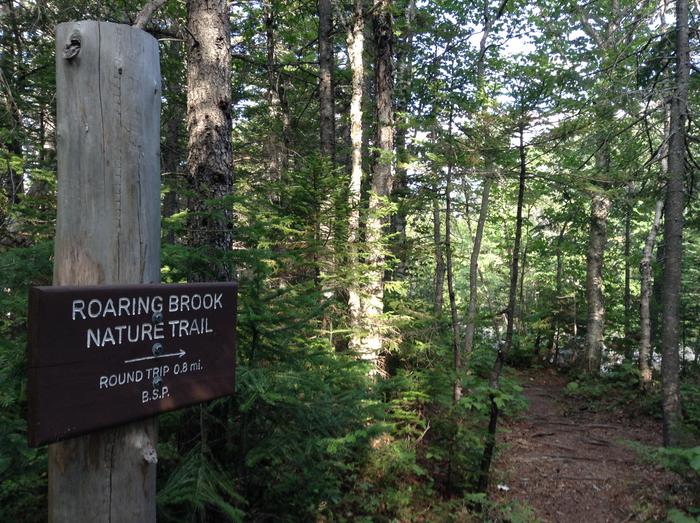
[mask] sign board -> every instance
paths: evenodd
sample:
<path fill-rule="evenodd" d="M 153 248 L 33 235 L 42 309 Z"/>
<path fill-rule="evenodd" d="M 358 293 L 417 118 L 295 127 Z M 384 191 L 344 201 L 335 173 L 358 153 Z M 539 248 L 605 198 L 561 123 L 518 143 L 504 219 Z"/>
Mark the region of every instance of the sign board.
<path fill-rule="evenodd" d="M 52 442 L 234 393 L 236 294 L 236 283 L 203 283 L 201 284 L 35 287 L 30 290 L 29 303 L 28 438 L 31 446 Z"/>

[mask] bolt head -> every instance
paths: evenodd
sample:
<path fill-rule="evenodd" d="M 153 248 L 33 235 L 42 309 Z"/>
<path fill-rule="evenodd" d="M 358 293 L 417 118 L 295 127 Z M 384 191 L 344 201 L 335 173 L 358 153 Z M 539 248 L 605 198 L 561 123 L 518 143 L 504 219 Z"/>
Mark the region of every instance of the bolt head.
<path fill-rule="evenodd" d="M 152 347 L 152 352 L 154 356 L 156 356 L 160 355 L 163 351 L 163 347 L 161 343 L 154 343 Z"/>
<path fill-rule="evenodd" d="M 162 323 L 164 318 L 163 317 L 163 313 L 161 312 L 155 312 L 152 317 L 153 324 L 154 323 Z"/>

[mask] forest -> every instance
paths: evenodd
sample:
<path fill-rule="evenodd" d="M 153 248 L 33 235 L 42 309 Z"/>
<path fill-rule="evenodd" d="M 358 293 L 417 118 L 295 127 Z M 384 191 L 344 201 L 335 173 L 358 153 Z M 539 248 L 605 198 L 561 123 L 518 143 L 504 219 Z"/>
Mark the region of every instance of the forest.
<path fill-rule="evenodd" d="M 27 445 L 27 310 L 29 287 L 52 284 L 57 205 L 57 177 L 56 61 L 72 52 L 56 41 L 57 23 L 92 19 L 138 27 L 158 40 L 161 72 L 160 168 L 161 235 L 160 280 L 165 283 L 238 281 L 236 394 L 158 416 L 156 515 L 161 522 L 287 521 L 370 522 L 700 521 L 700 207 L 696 176 L 700 171 L 700 134 L 695 117 L 700 105 L 700 2 L 684 0 L 234 0 L 0 0 L 0 521 L 46 521 L 50 451 Z"/>

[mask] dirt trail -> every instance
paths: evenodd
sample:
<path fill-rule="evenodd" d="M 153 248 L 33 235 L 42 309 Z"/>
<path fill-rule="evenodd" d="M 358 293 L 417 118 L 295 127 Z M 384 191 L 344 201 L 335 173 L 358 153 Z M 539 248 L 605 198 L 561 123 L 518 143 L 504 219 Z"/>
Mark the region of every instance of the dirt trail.
<path fill-rule="evenodd" d="M 673 488 L 675 477 L 652 466 L 640 462 L 635 452 L 622 442 L 631 440 L 650 445 L 661 445 L 661 428 L 659 422 L 646 418 L 633 420 L 617 412 L 593 412 L 586 409 L 586 403 L 573 401 L 564 394 L 565 379 L 547 370 L 523 372 L 519 377 L 529 404 L 528 411 L 518 419 L 505 421 L 498 437 L 500 451 L 491 481 L 491 498 L 500 503 L 516 502 L 529 506 L 541 521 L 563 523 L 583 522 L 587 523 L 645 521 L 661 517 L 664 513 L 663 501 Z"/>

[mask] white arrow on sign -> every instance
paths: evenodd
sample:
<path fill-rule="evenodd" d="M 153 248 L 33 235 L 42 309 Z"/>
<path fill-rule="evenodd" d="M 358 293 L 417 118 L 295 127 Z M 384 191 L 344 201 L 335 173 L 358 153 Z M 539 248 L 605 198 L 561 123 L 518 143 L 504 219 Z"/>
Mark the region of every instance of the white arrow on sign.
<path fill-rule="evenodd" d="M 176 356 L 181 358 L 187 354 L 182 348 L 179 352 L 173 353 L 157 355 L 150 356 L 139 358 L 132 359 L 128 360 L 125 360 L 125 363 L 129 363 L 143 361 L 156 359 Z"/>

